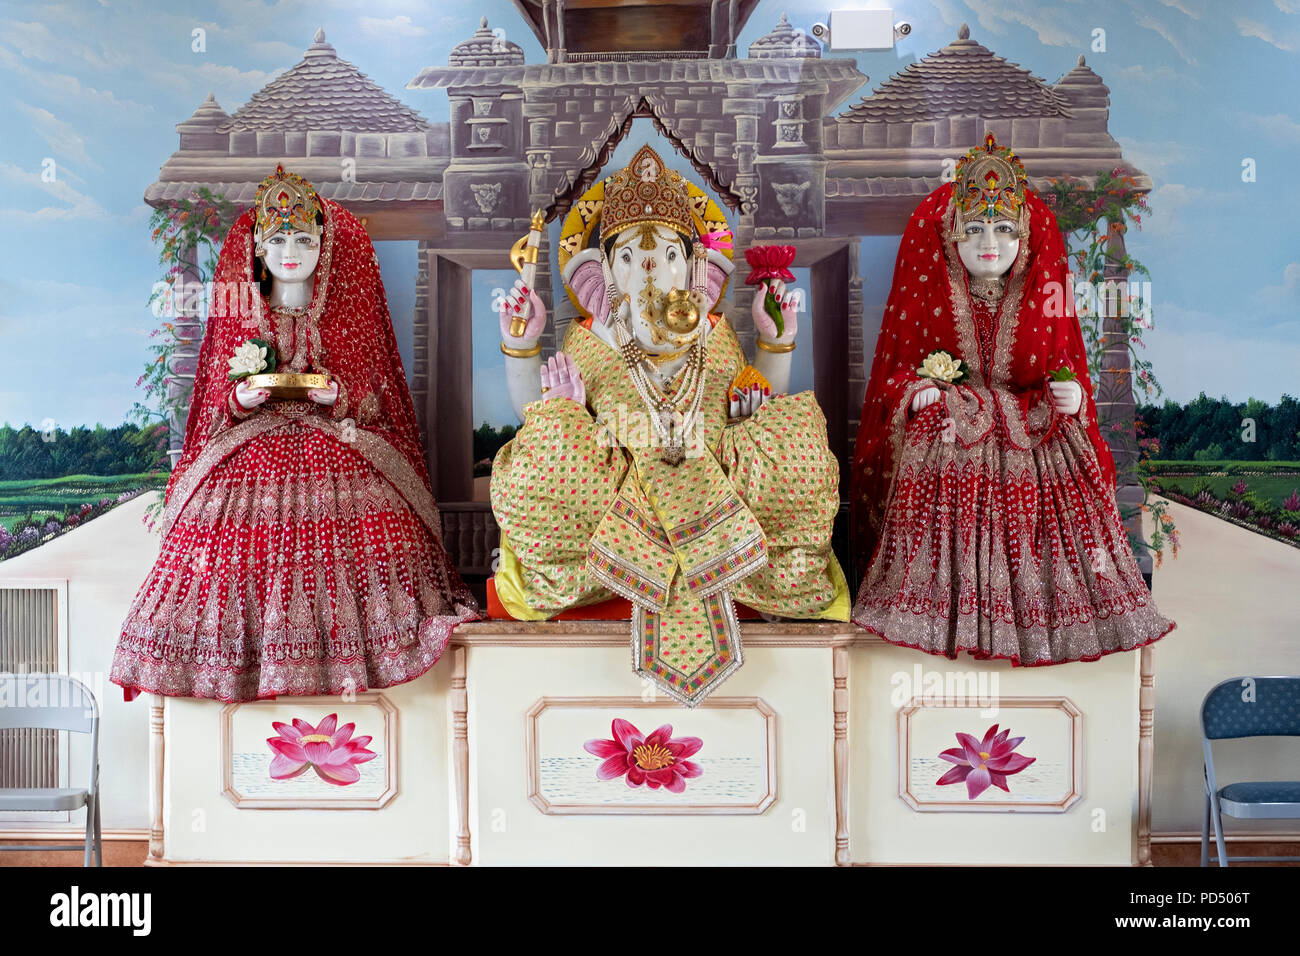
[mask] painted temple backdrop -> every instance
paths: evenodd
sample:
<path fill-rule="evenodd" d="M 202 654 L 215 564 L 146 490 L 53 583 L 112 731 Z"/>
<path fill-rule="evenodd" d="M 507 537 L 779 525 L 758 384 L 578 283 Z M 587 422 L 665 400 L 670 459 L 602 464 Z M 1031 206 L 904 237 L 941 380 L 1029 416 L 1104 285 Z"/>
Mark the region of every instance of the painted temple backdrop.
<path fill-rule="evenodd" d="M 151 11 L 148 47 L 132 38 L 130 14 L 71 4 L 11 8 L 0 48 L 0 66 L 22 95 L 7 105 L 5 254 L 11 265 L 0 304 L 0 350 L 9 365 L 0 396 L 0 450 L 7 462 L 32 461 L 0 489 L 20 503 L 0 517 L 0 535 L 41 544 L 0 563 L 0 579 L 63 579 L 86 596 L 46 649 L 73 672 L 105 672 L 118 622 L 157 545 L 141 522 L 159 474 L 179 451 L 202 314 L 152 315 L 146 303 L 158 277 L 148 220 L 204 193 L 243 209 L 266 173 L 281 161 L 361 217 L 377 248 L 450 551 L 475 585 L 490 575 L 498 538 L 486 497 L 485 464 L 514 421 L 503 386 L 494 300 L 514 280 L 505 253 L 540 208 L 550 220 L 537 289 L 554 310 L 543 344 L 550 352 L 576 313 L 557 280 L 558 225 L 578 195 L 648 141 L 726 210 L 739 248 L 767 240 L 797 245 L 796 273 L 810 305 L 791 388 L 814 387 L 842 463 L 848 459 L 899 237 L 910 212 L 941 180 L 949 163 L 990 130 L 1019 153 L 1040 193 L 1067 177 L 1091 186 L 1106 173 L 1153 210 L 1142 230 L 1106 234 L 1112 256 L 1136 255 L 1150 268 L 1154 323 L 1136 360 L 1124 325 L 1102 322 L 1098 405 L 1124 476 L 1119 495 L 1141 534 L 1139 458 L 1160 458 L 1130 426 L 1139 401 L 1154 402 L 1148 421 L 1182 422 L 1198 393 L 1226 394 L 1217 457 L 1184 445 L 1205 467 L 1171 468 L 1156 489 L 1171 494 L 1183 555 L 1143 556 L 1163 607 L 1181 627 L 1159 650 L 1155 829 L 1178 833 L 1198 827 L 1199 777 L 1193 708 L 1209 685 L 1243 668 L 1295 673 L 1298 552 L 1281 528 L 1300 515 L 1285 486 L 1300 483 L 1300 420 L 1285 392 L 1296 380 L 1271 369 L 1296 367 L 1300 268 L 1286 218 L 1270 214 L 1299 139 L 1300 123 L 1281 89 L 1243 94 L 1242 65 L 1256 58 L 1295 78 L 1300 19 L 1284 7 L 1233 18 L 1206 3 L 1001 4 L 924 0 L 894 8 L 912 27 L 892 51 L 848 53 L 825 48 L 810 32 L 828 8 L 804 1 L 684 0 L 649 9 L 559 0 L 486 0 L 471 14 L 400 2 L 285 9 L 235 0 Z M 102 685 L 122 756 L 109 773 L 106 826 L 142 827 L 142 757 L 126 744 L 145 720 Z M 67 475 L 119 476 L 115 484 L 60 478 L 62 489 L 12 483 L 53 479 L 54 461 L 95 422 L 114 428 L 143 400 L 123 450 L 81 455 Z M 173 346 L 150 401 L 134 385 L 163 321 Z M 725 307 L 747 349 L 754 339 L 742 256 Z M 1225 452 L 1254 416 L 1272 423 L 1268 456 Z M 1175 406 L 1134 388 L 1150 358 Z M 1220 650 L 1223 629 L 1241 634 L 1253 654 Z M 1206 282 L 1222 257 L 1232 256 L 1232 282 Z M 836 547 L 846 550 L 846 487 Z M 1124 281 L 1129 271 L 1114 264 L 1098 279 Z M 199 264 L 171 277 L 201 282 Z M 1237 413 L 1248 398 L 1257 400 L 1256 416 Z M 1245 461 L 1236 474 L 1216 459 Z"/>

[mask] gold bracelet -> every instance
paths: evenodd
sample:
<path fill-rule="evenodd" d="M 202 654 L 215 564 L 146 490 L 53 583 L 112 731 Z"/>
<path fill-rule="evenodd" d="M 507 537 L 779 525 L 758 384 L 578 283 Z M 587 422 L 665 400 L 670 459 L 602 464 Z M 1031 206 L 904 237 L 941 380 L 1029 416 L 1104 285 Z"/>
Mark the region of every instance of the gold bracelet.
<path fill-rule="evenodd" d="M 792 352 L 795 348 L 796 344 L 794 340 L 787 343 L 768 343 L 760 338 L 756 338 L 756 343 L 757 347 L 767 352 L 780 354 Z"/>
<path fill-rule="evenodd" d="M 503 341 L 500 345 L 501 352 L 510 357 L 517 358 L 527 358 L 539 355 L 542 349 L 540 341 L 533 347 L 529 349 L 524 349 L 509 347 Z"/>

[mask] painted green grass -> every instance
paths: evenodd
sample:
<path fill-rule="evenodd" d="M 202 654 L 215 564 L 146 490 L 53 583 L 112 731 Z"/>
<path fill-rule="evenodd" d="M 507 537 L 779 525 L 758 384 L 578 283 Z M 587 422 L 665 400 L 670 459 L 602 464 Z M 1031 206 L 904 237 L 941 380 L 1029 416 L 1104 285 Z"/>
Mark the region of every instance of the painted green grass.
<path fill-rule="evenodd" d="M 1157 476 L 1156 480 L 1162 490 L 1177 491 L 1189 496 L 1193 496 L 1193 489 L 1200 482 L 1207 483 L 1212 493 L 1221 500 L 1227 500 L 1233 487 L 1240 481 L 1244 481 L 1248 490 L 1280 507 L 1293 491 L 1300 489 L 1300 475 L 1288 475 L 1216 476 L 1183 476 L 1177 477 Z"/>
<path fill-rule="evenodd" d="M 138 473 L 140 474 L 103 476 L 78 475 L 47 479 L 0 480 L 0 524 L 8 530 L 28 515 L 61 517 L 68 506 L 96 502 L 105 497 L 115 497 L 123 492 L 144 488 L 162 488 L 168 476 L 164 473 Z"/>

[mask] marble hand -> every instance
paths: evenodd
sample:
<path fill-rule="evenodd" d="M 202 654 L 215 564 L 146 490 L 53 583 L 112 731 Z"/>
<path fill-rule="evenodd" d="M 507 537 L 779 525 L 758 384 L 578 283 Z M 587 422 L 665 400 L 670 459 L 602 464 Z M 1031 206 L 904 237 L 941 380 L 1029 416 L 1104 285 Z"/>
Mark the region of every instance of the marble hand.
<path fill-rule="evenodd" d="M 924 389 L 915 394 L 912 400 L 910 408 L 913 414 L 925 408 L 934 403 L 942 400 L 942 392 L 936 387 L 932 386 Z"/>
<path fill-rule="evenodd" d="M 335 381 L 331 381 L 328 388 L 318 388 L 310 389 L 308 393 L 311 400 L 319 404 L 326 406 L 332 406 L 336 403 L 339 392 L 339 384 Z"/>
<path fill-rule="evenodd" d="M 576 365 L 568 355 L 563 352 L 558 352 L 547 360 L 540 368 L 541 383 L 543 401 L 559 398 L 568 398 L 585 407 L 586 402 L 585 385 Z"/>
<path fill-rule="evenodd" d="M 235 384 L 235 397 L 240 406 L 247 411 L 259 406 L 268 400 L 271 393 L 265 389 L 250 389 L 244 381 L 240 380 Z"/>
<path fill-rule="evenodd" d="M 772 397 L 771 387 L 760 387 L 756 385 L 752 385 L 732 389 L 729 401 L 729 415 L 732 420 L 747 417 L 753 414 Z"/>
<path fill-rule="evenodd" d="M 546 307 L 534 289 L 525 289 L 522 278 L 518 278 L 514 283 L 509 292 L 503 300 L 499 315 L 499 322 L 502 339 L 508 347 L 528 347 L 534 344 L 545 327 L 546 321 Z M 529 303 L 530 312 L 523 335 L 517 337 L 510 334 L 510 323 L 521 314 L 525 302 Z"/>
<path fill-rule="evenodd" d="M 1083 396 L 1082 388 L 1078 382 L 1074 380 L 1066 381 L 1052 381 L 1048 383 L 1052 398 L 1053 405 L 1060 414 L 1068 416 L 1076 415 L 1081 409 Z"/>
<path fill-rule="evenodd" d="M 751 307 L 751 314 L 760 338 L 765 341 L 784 344 L 793 341 L 797 333 L 798 323 L 798 307 L 800 303 L 801 293 L 797 290 L 787 289 L 784 281 L 778 279 L 773 281 L 763 281 L 755 291 Z M 769 288 L 780 304 L 784 326 L 782 334 L 778 337 L 775 323 L 764 307 L 765 298 Z"/>

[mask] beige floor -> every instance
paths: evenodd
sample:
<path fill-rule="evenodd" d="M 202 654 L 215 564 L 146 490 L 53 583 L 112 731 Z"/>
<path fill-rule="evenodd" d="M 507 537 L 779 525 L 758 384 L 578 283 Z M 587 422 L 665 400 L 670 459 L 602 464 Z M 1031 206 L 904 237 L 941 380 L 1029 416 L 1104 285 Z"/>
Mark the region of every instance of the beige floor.
<path fill-rule="evenodd" d="M 0 853 L 0 866 L 32 866 L 75 867 L 81 865 L 82 858 L 79 851 L 14 851 Z M 147 843 L 143 841 L 105 841 L 104 846 L 104 865 L 111 867 L 141 866 L 147 854 Z M 1153 847 L 1153 861 L 1156 866 L 1199 866 L 1199 844 L 1164 844 Z M 1300 856 L 1300 844 L 1228 843 L 1229 855 L 1286 856 Z M 1232 864 L 1256 866 L 1281 865 L 1287 864 Z"/>

